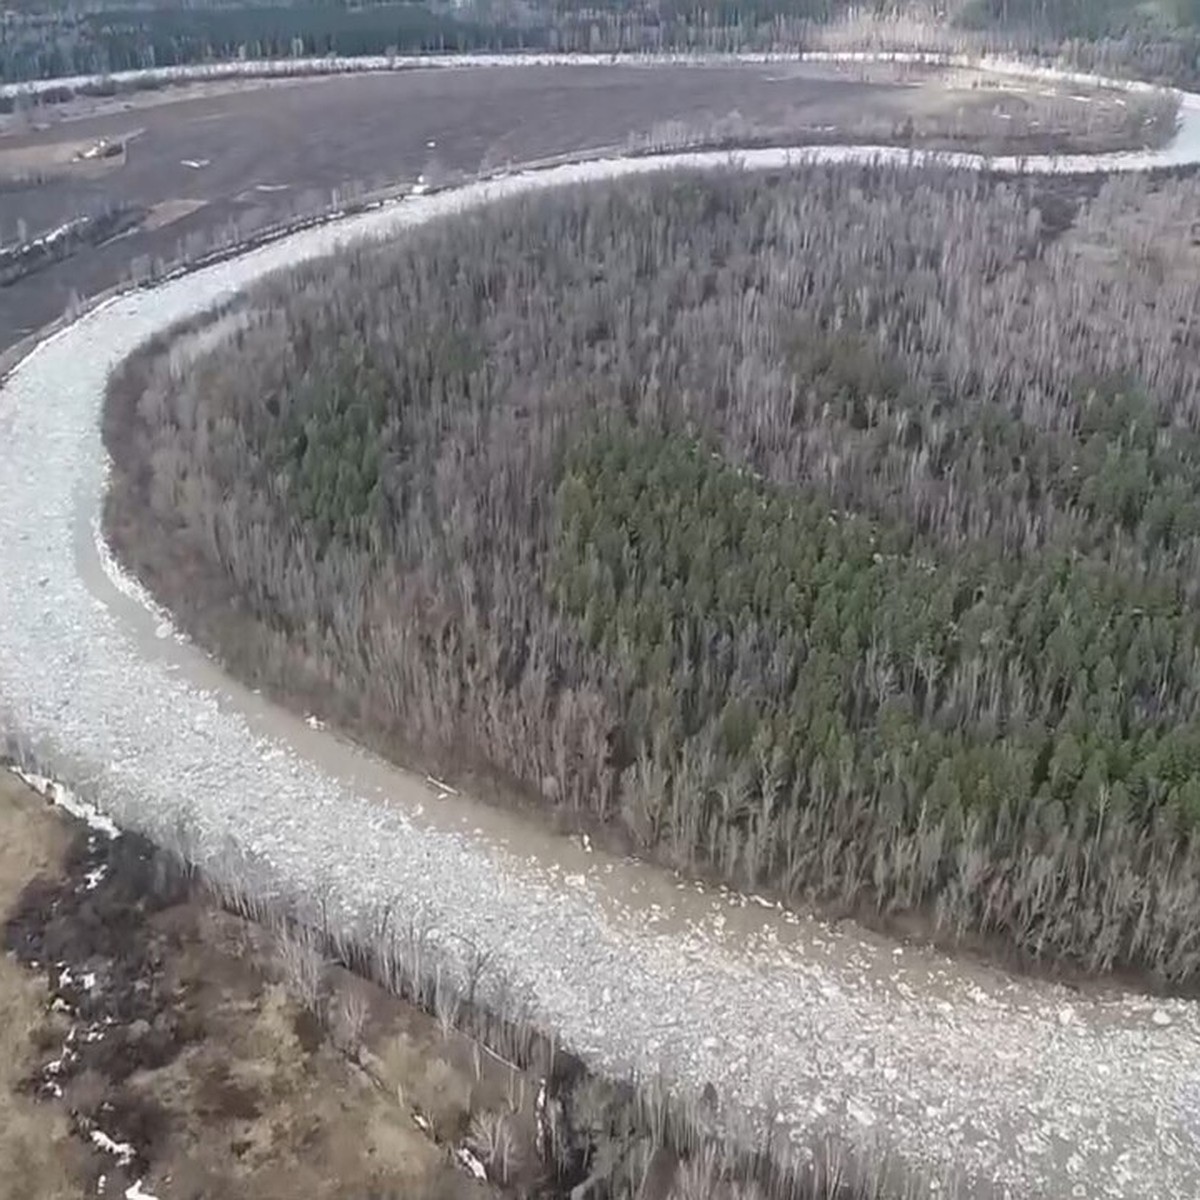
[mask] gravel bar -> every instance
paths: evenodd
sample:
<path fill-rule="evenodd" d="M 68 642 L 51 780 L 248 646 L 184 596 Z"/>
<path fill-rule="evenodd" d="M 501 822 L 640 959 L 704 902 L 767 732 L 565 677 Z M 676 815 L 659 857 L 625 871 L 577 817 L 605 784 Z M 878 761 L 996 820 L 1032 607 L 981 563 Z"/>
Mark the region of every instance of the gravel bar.
<path fill-rule="evenodd" d="M 388 902 L 486 950 L 563 1041 L 601 1069 L 667 1074 L 697 1089 L 712 1079 L 724 1105 L 758 1112 L 769 1095 L 782 1128 L 799 1148 L 819 1134 L 886 1151 L 933 1178 L 942 1195 L 1169 1200 L 1200 1196 L 1200 1010 L 1192 1003 L 1062 987 L 1021 979 L 779 910 L 755 898 L 703 890 L 653 867 L 607 858 L 545 834 L 496 835 L 498 816 L 367 756 L 240 688 L 147 608 L 105 555 L 96 533 L 106 470 L 99 420 L 107 371 L 152 332 L 228 297 L 263 274 L 330 251 L 351 238 L 386 235 L 445 213 L 528 189 L 676 166 L 718 166 L 732 158 L 723 153 L 598 162 L 505 178 L 402 203 L 297 235 L 157 288 L 118 297 L 39 345 L 0 388 L 0 726 L 35 745 L 40 769 L 85 792 L 120 824 L 156 832 L 187 820 L 201 861 L 234 845 L 269 862 L 279 878 L 299 890 L 327 889 L 350 918 Z M 1135 168 L 1198 159 L 1194 107 L 1185 107 L 1185 130 L 1164 153 L 1088 160 L 1089 169 Z M 773 150 L 733 155 L 747 167 L 782 166 L 817 153 Z M 426 810 L 457 803 L 460 824 L 423 820 Z M 1026 169 L 1082 170 L 1080 161 L 1026 159 Z M 872 151 L 825 148 L 821 159 L 856 159 Z"/>

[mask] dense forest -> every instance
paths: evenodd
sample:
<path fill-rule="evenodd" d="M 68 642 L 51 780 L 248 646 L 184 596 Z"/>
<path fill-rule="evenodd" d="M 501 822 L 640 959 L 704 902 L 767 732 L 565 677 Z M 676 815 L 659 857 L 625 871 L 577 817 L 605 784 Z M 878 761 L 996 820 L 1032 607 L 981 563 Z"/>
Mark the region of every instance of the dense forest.
<path fill-rule="evenodd" d="M 116 467 L 105 520 L 118 550 L 198 638 L 249 679 L 321 713 L 401 761 L 472 770 L 688 870 L 885 915 L 918 914 L 948 937 L 990 935 L 1031 955 L 1146 969 L 1176 985 L 1200 978 L 1200 371 L 1195 180 L 1113 180 L 1085 199 L 1055 184 L 902 168 L 810 166 L 794 174 L 675 175 L 526 199 L 298 269 L 136 354 L 111 378 L 104 433 Z"/>
<path fill-rule="evenodd" d="M 1134 6 L 1126 0 L 952 0 L 948 5 L 921 0 L 882 0 L 864 5 L 842 0 L 600 0 L 583 6 L 575 0 L 395 0 L 307 0 L 237 4 L 211 0 L 188 4 L 49 0 L 13 0 L 0 17 L 0 82 L 234 60 L 526 49 L 603 52 L 782 50 L 886 44 L 894 48 L 1014 50 L 1064 58 L 1083 66 L 1188 84 L 1200 76 L 1200 11 L 1195 0 L 1163 0 Z"/>
<path fill-rule="evenodd" d="M 364 6 L 317 0 L 298 4 L 102 9 L 11 17 L 0 29 L 0 82 L 246 59 L 311 57 L 332 54 L 347 56 L 522 48 L 524 35 L 516 25 L 485 23 L 409 0 Z"/>

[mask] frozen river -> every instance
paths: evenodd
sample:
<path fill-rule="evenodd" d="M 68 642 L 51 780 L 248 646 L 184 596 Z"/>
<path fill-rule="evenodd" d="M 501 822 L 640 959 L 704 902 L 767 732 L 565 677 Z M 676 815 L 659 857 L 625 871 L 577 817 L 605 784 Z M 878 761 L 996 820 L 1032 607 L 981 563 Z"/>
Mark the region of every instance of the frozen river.
<path fill-rule="evenodd" d="M 348 921 L 387 901 L 485 949 L 567 1044 L 601 1067 L 652 1073 L 660 1068 L 698 1088 L 716 1081 L 723 1102 L 755 1109 L 771 1095 L 797 1145 L 823 1132 L 884 1149 L 974 1196 L 1168 1199 L 1200 1195 L 1200 1012 L 1193 1003 L 1066 991 L 780 911 L 749 898 L 701 890 L 656 868 L 595 854 L 512 816 L 440 791 L 271 705 L 232 681 L 170 629 L 109 562 L 97 534 L 106 467 L 98 423 L 107 371 L 148 335 L 247 286 L 266 272 L 329 252 L 350 239 L 391 235 L 444 214 L 529 190 L 671 168 L 725 165 L 724 152 L 598 161 L 470 185 L 310 230 L 157 288 L 116 298 L 38 346 L 0 389 L 0 724 L 36 745 L 40 769 L 86 790 L 117 822 L 154 833 L 188 821 L 201 859 L 234 843 L 269 860 L 279 877 L 301 889 L 328 888 Z M 1134 170 L 1200 161 L 1200 98 L 1184 96 L 1177 138 L 1158 152 L 1021 161 L 1025 171 Z M 909 151 L 828 147 L 748 151 L 731 156 L 750 169 L 879 155 L 909 161 Z M 956 154 L 940 159 L 978 167 L 982 160 Z"/>

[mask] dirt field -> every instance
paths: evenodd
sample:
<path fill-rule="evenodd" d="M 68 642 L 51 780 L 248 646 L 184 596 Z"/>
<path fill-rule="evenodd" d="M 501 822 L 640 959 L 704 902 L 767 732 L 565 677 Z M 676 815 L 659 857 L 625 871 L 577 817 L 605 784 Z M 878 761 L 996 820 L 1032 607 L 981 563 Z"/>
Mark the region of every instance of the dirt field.
<path fill-rule="evenodd" d="M 305 1006 L 298 999 L 305 974 L 303 947 L 282 944 L 266 931 L 201 902 L 146 844 L 126 835 L 113 842 L 68 822 L 7 773 L 0 773 L 0 908 L 7 954 L 0 962 L 0 1200 L 47 1200 L 96 1194 L 231 1200 L 345 1199 L 480 1200 L 497 1193 L 453 1158 L 492 1127 L 531 1130 L 536 1085 L 424 1015 L 337 969 L 318 970 L 321 998 Z M 515 1149 L 505 1169 L 518 1170 Z"/>
<path fill-rule="evenodd" d="M 63 312 L 72 294 L 89 295 L 115 283 L 137 256 L 174 258 L 184 242 L 197 245 L 232 222 L 277 220 L 327 201 L 331 189 L 352 181 L 371 185 L 442 178 L 590 149 L 622 150 L 657 141 L 697 140 L 706 136 L 795 141 L 907 137 L 938 145 L 964 144 L 999 149 L 1019 126 L 1033 149 L 1056 143 L 1052 131 L 1068 100 L 978 88 L 965 77 L 949 90 L 927 73 L 887 79 L 878 69 L 782 66 L 622 67 L 438 70 L 294 81 L 284 85 L 166 91 L 171 103 L 138 103 L 135 109 L 74 118 L 31 133 L 22 117 L 10 120 L 0 136 L 0 179 L 6 162 L 20 165 L 1 186 L 0 241 L 15 238 L 19 221 L 32 235 L 114 202 L 135 202 L 158 214 L 141 231 L 101 247 L 89 248 L 0 292 L 0 350 Z M 138 131 L 116 168 L 71 160 L 77 149 Z M 44 182 L 18 181 L 41 163 L 53 165 L 52 177 Z M 1093 132 L 1078 134 L 1088 146 L 1108 127 L 1099 119 Z"/>

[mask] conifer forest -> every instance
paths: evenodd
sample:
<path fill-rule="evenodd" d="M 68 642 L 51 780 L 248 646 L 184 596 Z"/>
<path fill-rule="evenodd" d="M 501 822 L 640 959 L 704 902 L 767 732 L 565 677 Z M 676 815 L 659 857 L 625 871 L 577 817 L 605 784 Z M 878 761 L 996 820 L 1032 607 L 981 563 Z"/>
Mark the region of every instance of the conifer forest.
<path fill-rule="evenodd" d="M 831 38 L 850 38 L 843 48 L 863 49 L 872 38 L 934 40 L 943 49 L 1002 51 L 1061 58 L 1087 68 L 1188 85 L 1200 78 L 1200 5 L 1197 0 L 898 0 L 607 0 L 583 5 L 576 0 L 256 0 L 252 4 L 219 0 L 86 0 L 10 0 L 0 12 L 0 83 L 255 59 L 531 50 L 592 53 L 792 51 L 832 46 Z M 111 79 L 91 87 L 112 88 Z"/>
<path fill-rule="evenodd" d="M 1182 990 L 1200 982 L 1200 346 L 1195 272 L 1200 261 L 1200 184 L 1193 178 L 1039 180 L 921 167 L 807 165 L 787 172 L 678 174 L 529 196 L 295 269 L 142 348 L 111 377 L 104 434 L 115 465 L 106 518 L 116 548 L 193 635 L 245 679 L 326 717 L 403 764 L 466 774 L 564 824 L 737 887 L 935 931 L 939 937 L 1093 971 L 1132 970 Z"/>

